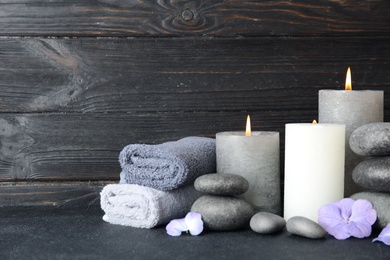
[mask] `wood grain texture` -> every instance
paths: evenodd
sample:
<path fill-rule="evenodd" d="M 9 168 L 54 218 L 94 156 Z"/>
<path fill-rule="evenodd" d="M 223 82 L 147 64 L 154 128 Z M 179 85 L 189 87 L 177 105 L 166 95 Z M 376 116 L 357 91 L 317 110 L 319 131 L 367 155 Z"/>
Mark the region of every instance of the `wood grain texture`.
<path fill-rule="evenodd" d="M 352 66 L 354 89 L 388 89 L 389 82 L 390 37 L 342 38 L 267 38 L 233 39 L 184 37 L 165 39 L 102 39 L 90 38 L 58 39 L 22 38 L 0 39 L 0 132 L 1 142 L 0 165 L 0 181 L 28 180 L 39 181 L 67 181 L 118 180 L 120 170 L 117 158 L 121 148 L 130 143 L 159 143 L 192 135 L 215 137 L 216 132 L 242 129 L 245 115 L 250 113 L 254 121 L 254 129 L 280 131 L 283 142 L 284 124 L 294 122 L 309 122 L 317 117 L 318 90 L 326 88 L 336 89 L 343 86 L 347 66 Z M 390 110 L 387 90 L 385 119 L 390 120 Z"/>
<path fill-rule="evenodd" d="M 73 207 L 78 206 L 82 207 L 97 206 L 100 204 L 100 192 L 107 183 L 103 182 L 87 183 L 73 183 L 41 183 L 37 184 L 25 183 L 20 183 L 16 184 L 12 183 L 0 183 L 0 207 L 17 206 L 58 206 L 65 207 L 69 206 Z"/>
<path fill-rule="evenodd" d="M 58 114 L 54 113 L 46 114 L 17 114 L 1 115 L 0 133 L 9 133 L 1 136 L 0 173 L 0 181 L 84 181 L 119 180 L 120 169 L 118 159 L 119 153 L 125 145 L 132 143 L 148 143 L 153 144 L 176 140 L 188 136 L 201 136 L 214 137 L 218 131 L 244 130 L 246 112 L 204 112 L 132 114 Z M 263 112 L 255 111 L 251 113 L 254 130 L 277 131 L 284 133 L 284 124 L 290 122 L 309 122 L 316 117 L 316 110 L 311 111 Z"/>
<path fill-rule="evenodd" d="M 180 36 L 185 35 L 232 36 L 309 35 L 388 35 L 390 31 L 389 25 L 390 19 L 390 2 L 385 0 L 364 0 L 360 1 L 346 0 L 330 0 L 312 1 L 308 0 L 290 1 L 275 1 L 205 0 L 175 1 L 169 0 L 130 0 L 126 1 L 112 0 L 89 1 L 73 0 L 47 1 L 33 0 L 34 1 L 19 0 L 17 1 L 1 1 L 0 10 L 0 34 L 4 36 L 153 36 Z"/>
<path fill-rule="evenodd" d="M 344 89 L 346 68 L 351 65 L 354 89 L 387 89 L 390 84 L 390 37 L 344 38 L 267 38 L 224 39 L 218 38 L 122 39 L 97 39 L 93 38 L 55 39 L 18 38 L 0 39 L 0 113 L 124 113 L 145 112 L 262 111 L 308 110 L 316 109 L 319 89 Z M 390 104 L 386 101 L 386 110 L 390 110 Z M 386 99 L 390 97 L 387 90 Z"/>
<path fill-rule="evenodd" d="M 243 129 L 246 114 L 251 114 L 254 130 L 280 131 L 281 135 L 281 161 L 283 165 L 284 137 L 284 124 L 294 122 L 309 122 L 317 117 L 318 89 L 343 89 L 346 67 L 351 66 L 354 89 L 374 89 L 385 90 L 385 121 L 390 121 L 390 2 L 383 0 L 362 0 L 279 1 L 197 0 L 184 1 L 158 0 L 96 0 L 92 1 L 70 0 L 49 1 L 33 0 L 0 1 L 0 206 L 26 205 L 84 205 L 97 204 L 102 181 L 115 182 L 119 179 L 118 153 L 128 143 L 160 143 L 192 135 L 214 137 L 217 132 Z"/>

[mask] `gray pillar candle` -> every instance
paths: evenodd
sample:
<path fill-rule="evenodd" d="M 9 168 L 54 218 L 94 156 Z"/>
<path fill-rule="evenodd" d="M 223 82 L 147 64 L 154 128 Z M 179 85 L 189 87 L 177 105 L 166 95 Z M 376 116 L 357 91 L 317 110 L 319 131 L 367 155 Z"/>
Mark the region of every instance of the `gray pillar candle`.
<path fill-rule="evenodd" d="M 244 194 L 239 196 L 251 204 L 255 211 L 265 211 L 281 215 L 280 179 L 279 166 L 280 157 L 279 142 L 279 132 L 273 132 L 257 131 L 251 133 L 251 136 L 245 136 L 245 132 L 222 132 L 216 134 L 216 146 L 217 168 L 217 173 L 228 173 L 239 174 L 248 180 L 249 184 L 249 190 Z"/>
<path fill-rule="evenodd" d="M 355 167 L 363 158 L 357 155 L 350 149 L 349 140 L 352 133 L 356 128 L 362 125 L 374 122 L 383 122 L 384 95 L 383 91 L 374 91 L 366 90 L 362 91 L 350 90 L 319 90 L 319 122 L 323 123 L 346 124 L 345 153 L 345 165 L 344 196 L 347 197 L 362 190 L 352 179 L 352 172 Z"/>

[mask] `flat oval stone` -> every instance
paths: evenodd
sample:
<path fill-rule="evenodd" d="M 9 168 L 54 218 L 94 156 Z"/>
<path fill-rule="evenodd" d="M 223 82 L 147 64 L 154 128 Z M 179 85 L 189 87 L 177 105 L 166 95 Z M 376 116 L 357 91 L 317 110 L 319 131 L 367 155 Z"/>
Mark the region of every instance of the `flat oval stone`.
<path fill-rule="evenodd" d="M 250 222 L 250 226 L 252 230 L 258 233 L 263 234 L 270 234 L 275 233 L 279 231 L 285 227 L 286 223 L 285 219 L 278 215 L 272 213 L 266 212 L 258 212 L 251 218 Z"/>
<path fill-rule="evenodd" d="M 211 195 L 205 195 L 196 200 L 192 206 L 191 211 L 200 213 L 202 215 L 202 219 L 206 228 L 213 230 L 218 230 L 222 231 L 239 229 L 243 227 L 248 224 L 250 219 L 254 213 L 252 208 L 250 204 L 243 200 L 238 198 L 232 197 L 227 197 Z"/>
<path fill-rule="evenodd" d="M 243 177 L 239 175 L 233 174 L 224 174 L 215 173 L 203 175 L 199 177 L 195 180 L 194 186 L 196 190 L 209 194 L 216 195 L 239 195 L 245 193 L 249 188 L 249 184 L 247 180 Z"/>
<path fill-rule="evenodd" d="M 390 195 L 389 193 L 377 192 L 372 192 L 368 191 L 366 192 L 360 192 L 355 194 L 350 197 L 355 200 L 360 199 L 364 199 L 370 201 L 372 204 L 377 213 L 377 220 L 374 224 L 374 228 L 381 229 L 385 228 L 388 223 L 390 223 Z"/>
<path fill-rule="evenodd" d="M 307 218 L 300 216 L 296 216 L 291 218 L 287 221 L 286 227 L 288 232 L 295 235 L 302 236 L 307 238 L 316 239 L 320 239 L 325 237 L 327 233 L 319 224 Z"/>
<path fill-rule="evenodd" d="M 379 157 L 365 160 L 358 164 L 353 171 L 352 176 L 355 183 L 366 189 L 377 191 L 390 192 L 390 157 Z"/>
<path fill-rule="evenodd" d="M 363 156 L 383 156 L 390 155 L 390 123 L 369 123 L 361 126 L 354 130 L 351 135 L 349 140 L 350 148 L 357 154 Z"/>

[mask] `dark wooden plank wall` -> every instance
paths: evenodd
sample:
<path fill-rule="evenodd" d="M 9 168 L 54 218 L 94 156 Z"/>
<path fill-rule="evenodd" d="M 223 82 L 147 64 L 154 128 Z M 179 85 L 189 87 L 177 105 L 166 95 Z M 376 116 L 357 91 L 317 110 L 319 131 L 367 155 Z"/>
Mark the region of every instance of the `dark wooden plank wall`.
<path fill-rule="evenodd" d="M 242 130 L 246 114 L 252 114 L 254 130 L 272 130 L 281 132 L 282 141 L 281 154 L 283 159 L 284 124 L 292 122 L 308 122 L 317 117 L 317 96 L 320 89 L 343 89 L 346 67 L 351 66 L 354 89 L 385 89 L 385 120 L 390 121 L 390 24 L 390 2 L 369 0 L 277 1 L 170 1 L 166 0 L 140 1 L 76 1 L 19 1 L 0 2 L 0 205 L 52 205 L 97 203 L 98 191 L 105 183 L 118 181 L 120 168 L 117 159 L 120 150 L 128 143 L 158 143 L 191 135 L 208 136 L 213 137 L 218 131 Z"/>

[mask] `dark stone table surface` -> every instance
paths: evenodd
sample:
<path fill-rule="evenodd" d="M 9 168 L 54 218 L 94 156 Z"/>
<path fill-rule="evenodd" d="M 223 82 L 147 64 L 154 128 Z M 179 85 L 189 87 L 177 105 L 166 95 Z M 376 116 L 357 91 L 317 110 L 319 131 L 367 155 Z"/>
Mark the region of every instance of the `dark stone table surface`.
<path fill-rule="evenodd" d="M 379 233 L 374 232 L 372 237 L 365 239 L 350 239 L 339 241 L 330 236 L 320 240 L 312 240 L 292 235 L 285 231 L 272 235 L 263 235 L 257 234 L 248 229 L 232 232 L 217 232 L 205 231 L 199 236 L 193 236 L 186 234 L 179 237 L 171 237 L 166 234 L 164 226 L 152 229 L 140 229 L 109 224 L 102 220 L 103 213 L 99 207 L 81 208 L 51 207 L 40 207 L 0 207 L 0 259 L 238 259 L 242 260 L 247 259 L 390 259 L 390 247 L 378 242 L 372 244 L 371 239 Z"/>

